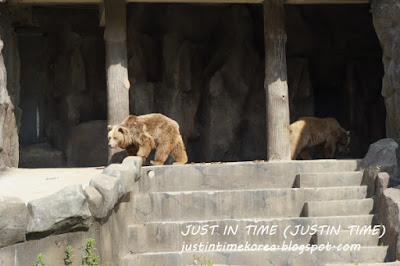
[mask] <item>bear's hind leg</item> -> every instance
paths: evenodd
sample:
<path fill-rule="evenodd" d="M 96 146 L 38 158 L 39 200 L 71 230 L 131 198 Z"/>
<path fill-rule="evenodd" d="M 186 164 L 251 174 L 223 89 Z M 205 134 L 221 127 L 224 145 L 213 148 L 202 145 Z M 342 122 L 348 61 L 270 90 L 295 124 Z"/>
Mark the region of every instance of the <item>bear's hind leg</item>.
<path fill-rule="evenodd" d="M 153 160 L 149 162 L 153 165 L 163 165 L 167 158 L 171 150 L 170 145 L 168 144 L 160 144 L 156 149 L 154 160 Z"/>
<path fill-rule="evenodd" d="M 182 138 L 180 138 L 174 148 L 172 149 L 171 154 L 176 161 L 174 164 L 183 164 L 187 163 L 188 159 L 184 144 Z"/>

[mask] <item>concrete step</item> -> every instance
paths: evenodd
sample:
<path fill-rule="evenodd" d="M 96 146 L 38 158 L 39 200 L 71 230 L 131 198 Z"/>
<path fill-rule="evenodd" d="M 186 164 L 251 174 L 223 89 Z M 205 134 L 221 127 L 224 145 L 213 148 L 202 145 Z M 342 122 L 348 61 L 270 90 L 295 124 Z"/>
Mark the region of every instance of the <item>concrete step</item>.
<path fill-rule="evenodd" d="M 362 198 L 366 197 L 366 187 L 343 187 L 341 188 L 310 188 L 300 189 L 296 188 L 284 189 L 252 190 L 197 191 L 173 192 L 157 192 L 140 194 L 135 196 L 133 202 L 135 219 L 139 222 L 155 221 L 194 220 L 215 219 L 215 220 L 226 219 L 259 218 L 284 217 L 298 217 L 301 215 L 305 202 L 309 201 L 312 206 L 316 205 L 314 201 L 322 200 L 325 202 L 335 199 L 349 199 Z"/>
<path fill-rule="evenodd" d="M 341 200 L 321 201 L 309 201 L 305 203 L 304 208 L 304 215 L 309 217 L 322 216 L 334 216 L 357 215 L 363 215 L 372 213 L 374 204 L 373 199 L 369 198 L 367 199 Z"/>
<path fill-rule="evenodd" d="M 329 262 L 342 263 L 352 263 L 375 262 L 383 262 L 386 256 L 387 247 L 362 247 L 358 250 L 352 251 L 339 251 L 335 249 L 318 251 L 312 253 L 308 252 L 301 253 L 301 251 L 291 251 L 279 249 L 264 251 L 235 251 L 203 252 L 185 252 L 181 254 L 177 252 L 155 253 L 148 253 L 136 255 L 133 254 L 125 256 L 122 260 L 122 266 L 161 265 L 173 266 L 180 265 L 193 265 L 194 260 L 198 260 L 215 264 L 242 265 L 260 266 L 313 265 L 322 265 Z"/>
<path fill-rule="evenodd" d="M 357 172 L 325 173 L 306 173 L 297 175 L 295 181 L 295 187 L 303 188 L 310 187 L 332 187 L 355 186 L 360 186 L 362 182 L 363 176 L 363 172 L 357 170 Z"/>
<path fill-rule="evenodd" d="M 292 241 L 297 244 L 309 244 L 313 233 L 311 226 L 321 230 L 321 226 L 328 225 L 332 228 L 336 229 L 344 230 L 355 224 L 362 226 L 370 226 L 373 222 L 373 215 L 368 215 L 364 216 L 348 216 L 326 217 L 311 217 L 268 219 L 214 220 L 200 222 L 196 221 L 160 222 L 151 222 L 144 224 L 139 224 L 128 226 L 128 242 L 130 253 L 161 252 L 166 252 L 181 251 L 183 243 L 192 244 L 203 242 L 204 243 L 237 243 L 243 241 L 247 241 L 256 244 L 271 244 L 280 245 L 285 241 Z M 226 230 L 227 225 L 236 230 L 234 235 L 231 230 L 229 235 Z M 298 228 L 303 230 L 304 234 L 297 233 Z M 195 230 L 187 234 L 188 228 Z M 340 242 L 343 243 L 352 243 L 350 242 Z"/>
<path fill-rule="evenodd" d="M 257 189 L 274 188 L 291 188 L 294 183 L 296 175 L 302 173 L 346 172 L 355 171 L 359 168 L 360 160 L 313 160 L 311 161 L 262 162 L 264 161 L 200 164 L 172 165 L 143 167 L 140 185 L 140 191 L 145 192 L 183 191 L 204 190 Z"/>
<path fill-rule="evenodd" d="M 340 263 L 336 264 L 328 263 L 330 264 L 325 264 L 325 266 L 356 266 L 354 265 L 361 266 L 400 266 L 400 261 L 396 261 L 394 262 L 390 262 L 372 263 L 357 263 L 359 264 L 351 263 L 344 263 L 346 264 Z"/>
<path fill-rule="evenodd" d="M 325 244 L 329 243 L 333 245 L 346 244 L 359 244 L 362 246 L 377 246 L 379 241 L 379 231 L 377 235 L 371 231 L 369 232 L 359 234 L 354 227 L 349 228 L 354 230 L 339 230 L 338 234 L 330 232 L 316 233 L 318 234 L 313 235 L 312 239 L 314 244 Z M 361 225 L 358 225 L 358 229 L 362 227 Z"/>

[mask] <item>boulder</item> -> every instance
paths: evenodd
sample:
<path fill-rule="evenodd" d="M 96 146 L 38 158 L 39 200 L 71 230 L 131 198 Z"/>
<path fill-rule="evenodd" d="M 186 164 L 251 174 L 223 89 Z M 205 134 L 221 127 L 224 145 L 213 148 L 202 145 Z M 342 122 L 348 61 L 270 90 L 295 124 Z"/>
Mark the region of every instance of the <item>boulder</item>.
<path fill-rule="evenodd" d="M 123 160 L 122 165 L 124 165 L 131 169 L 134 171 L 135 179 L 136 182 L 140 177 L 141 173 L 142 162 L 142 158 L 138 156 L 128 156 Z"/>
<path fill-rule="evenodd" d="M 60 191 L 46 197 L 28 202 L 28 209 L 31 216 L 28 228 L 28 233 L 61 233 L 73 230 L 79 228 L 88 228 L 88 220 L 91 216 L 81 184 L 69 186 Z"/>
<path fill-rule="evenodd" d="M 11 245 L 18 242 L 25 241 L 25 237 L 29 221 L 29 213 L 27 208 L 24 202 L 18 198 L 8 197 L 0 197 L 0 248 Z"/>
<path fill-rule="evenodd" d="M 97 191 L 94 187 L 90 186 L 86 186 L 84 190 L 84 193 L 86 197 L 88 203 L 89 209 L 93 217 L 98 218 L 102 218 L 103 200 L 103 198 L 99 191 Z"/>
<path fill-rule="evenodd" d="M 97 217 L 100 218 L 105 217 L 111 209 L 113 209 L 118 200 L 123 194 L 121 190 L 121 184 L 118 178 L 103 174 L 96 175 L 91 181 L 89 185 L 98 190 L 101 195 L 103 199 L 101 209 L 99 209 L 97 213 Z"/>
<path fill-rule="evenodd" d="M 400 184 L 398 162 L 400 158 L 398 155 L 399 150 L 399 146 L 393 139 L 387 138 L 378 141 L 370 145 L 369 149 L 366 155 L 359 166 L 363 169 L 366 170 L 367 178 L 372 180 L 367 184 L 374 183 L 375 178 L 379 172 L 386 172 L 390 175 L 390 179 L 389 186 L 395 186 Z"/>
<path fill-rule="evenodd" d="M 126 193 L 133 190 L 134 180 L 135 180 L 133 171 L 127 167 L 120 164 L 112 164 L 108 166 L 103 170 L 103 174 L 106 175 L 117 178 L 119 183 L 118 188 L 118 199 L 120 198 Z"/>

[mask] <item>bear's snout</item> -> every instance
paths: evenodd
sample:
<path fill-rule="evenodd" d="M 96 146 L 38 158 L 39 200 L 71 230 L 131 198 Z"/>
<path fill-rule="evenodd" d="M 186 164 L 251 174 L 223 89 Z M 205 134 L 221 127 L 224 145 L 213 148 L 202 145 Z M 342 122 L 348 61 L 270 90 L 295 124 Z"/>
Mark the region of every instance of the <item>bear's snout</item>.
<path fill-rule="evenodd" d="M 110 143 L 108 143 L 108 147 L 112 149 L 115 148 L 116 148 L 117 145 Z"/>

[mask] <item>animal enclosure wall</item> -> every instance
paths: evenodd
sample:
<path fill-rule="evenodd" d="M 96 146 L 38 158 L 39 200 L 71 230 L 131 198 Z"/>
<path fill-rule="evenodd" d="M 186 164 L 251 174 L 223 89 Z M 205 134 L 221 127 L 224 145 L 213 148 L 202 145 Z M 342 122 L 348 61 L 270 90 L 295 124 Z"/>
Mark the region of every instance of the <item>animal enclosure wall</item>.
<path fill-rule="evenodd" d="M 263 11 L 261 5 L 128 4 L 127 10 L 129 75 L 131 84 L 130 112 L 137 115 L 154 112 L 160 112 L 178 121 L 187 147 L 189 160 L 193 162 L 266 159 L 265 122 Z M 21 166 L 34 167 L 47 156 L 53 156 L 55 166 L 89 166 L 105 164 L 107 158 L 106 135 L 106 92 L 103 31 L 99 26 L 98 11 L 94 6 L 63 7 L 34 7 L 14 14 L 21 56 L 21 107 L 23 111 L 20 135 L 21 143 Z M 363 157 L 369 144 L 385 136 L 385 107 L 380 92 L 383 73 L 381 60 L 382 54 L 372 23 L 368 5 L 327 5 L 299 6 L 291 5 L 286 7 L 288 81 L 292 122 L 302 116 L 334 117 L 348 130 L 352 132 L 352 157 Z M 36 56 L 41 55 L 41 61 L 32 56 L 33 50 Z M 37 116 L 36 109 L 40 116 L 38 129 Z"/>

